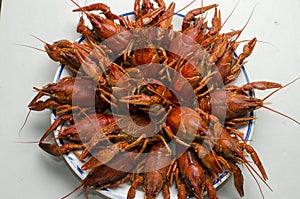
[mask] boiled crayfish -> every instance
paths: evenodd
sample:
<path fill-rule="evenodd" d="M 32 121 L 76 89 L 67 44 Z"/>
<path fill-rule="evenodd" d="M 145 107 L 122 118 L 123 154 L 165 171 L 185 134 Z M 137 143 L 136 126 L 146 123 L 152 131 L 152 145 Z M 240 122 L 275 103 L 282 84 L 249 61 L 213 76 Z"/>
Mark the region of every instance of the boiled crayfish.
<path fill-rule="evenodd" d="M 127 198 L 135 198 L 137 188 L 145 192 L 145 198 L 156 198 L 161 191 L 165 198 L 170 198 L 169 187 L 174 183 L 178 191 L 178 198 L 184 199 L 190 196 L 202 199 L 207 195 L 210 199 L 218 199 L 214 184 L 219 178 L 219 174 L 225 172 L 232 173 L 234 177 L 234 184 L 240 197 L 244 196 L 243 184 L 244 180 L 240 166 L 245 166 L 253 176 L 257 175 L 264 183 L 268 178 L 267 173 L 257 153 L 236 127 L 255 119 L 248 114 L 255 109 L 266 108 L 264 100 L 248 95 L 255 89 L 277 89 L 275 92 L 283 88 L 281 84 L 265 81 L 248 83 L 242 86 L 228 85 L 238 78 L 243 65 L 251 54 L 257 41 L 256 37 L 248 40 L 239 56 L 235 56 L 235 51 L 241 43 L 238 39 L 244 29 L 227 32 L 222 32 L 221 14 L 216 3 L 189 11 L 183 19 L 181 30 L 173 30 L 172 18 L 175 14 L 175 2 L 167 6 L 163 0 L 134 0 L 134 19 L 124 16 L 119 16 L 111 11 L 110 7 L 102 3 L 98 3 L 82 7 L 72 0 L 76 7 L 73 12 L 81 12 L 84 17 L 80 18 L 76 31 L 84 37 L 83 43 L 60 40 L 50 44 L 45 42 L 45 50 L 51 59 L 66 66 L 71 73 L 57 82 L 48 84 L 41 88 L 33 87 L 37 94 L 27 107 L 33 111 L 51 110 L 56 112 L 56 119 L 39 141 L 39 146 L 48 153 L 57 156 L 73 152 L 83 164 L 82 169 L 88 173 L 80 185 L 64 198 L 80 188 L 84 188 L 86 198 L 88 198 L 87 187 L 97 190 L 114 187 L 124 183 L 131 183 Z M 58 133 L 56 137 L 64 143 L 60 146 L 46 139 L 57 129 Z M 211 10 L 215 11 L 210 25 L 205 16 Z M 259 172 L 252 167 L 252 162 L 258 168 Z M 94 14 L 94 10 L 100 10 L 100 14 Z M 86 18 L 92 26 L 91 30 L 88 24 Z M 247 153 L 252 161 L 248 160 Z"/>

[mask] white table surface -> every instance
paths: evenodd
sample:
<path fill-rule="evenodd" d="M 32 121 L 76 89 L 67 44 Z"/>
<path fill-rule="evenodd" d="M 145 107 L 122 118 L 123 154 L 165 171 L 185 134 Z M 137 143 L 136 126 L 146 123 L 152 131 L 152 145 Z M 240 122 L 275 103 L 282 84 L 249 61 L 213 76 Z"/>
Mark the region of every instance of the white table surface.
<path fill-rule="evenodd" d="M 26 144 L 17 142 L 38 141 L 50 123 L 48 111 L 31 113 L 27 123 L 20 135 L 18 133 L 28 111 L 26 107 L 35 94 L 32 88 L 33 86 L 40 87 L 52 81 L 55 72 L 58 64 L 50 60 L 45 53 L 19 46 L 14 44 L 26 44 L 39 48 L 43 48 L 43 44 L 31 36 L 31 34 L 41 38 L 50 43 L 60 39 L 76 40 L 79 36 L 75 31 L 79 15 L 70 11 L 76 7 L 68 0 L 55 0 L 47 1 L 29 0 L 25 1 L 9 0 L 3 0 L 0 22 L 0 40 L 1 45 L 0 54 L 1 71 L 0 76 L 0 103 L 1 107 L 0 122 L 0 145 L 1 149 L 0 178 L 0 197 L 9 199 L 26 198 L 41 198 L 48 199 L 59 198 L 70 192 L 80 182 L 61 158 L 55 158 L 47 154 L 38 148 L 37 144 Z M 284 84 L 300 76 L 300 0 L 294 0 L 282 1 L 278 0 L 242 0 L 224 27 L 224 29 L 239 29 L 244 25 L 252 10 L 256 6 L 253 16 L 240 39 L 249 39 L 255 36 L 259 41 L 252 54 L 248 59 L 246 66 L 252 80 L 263 80 L 274 81 Z M 300 126 L 270 111 L 261 109 L 256 112 L 257 120 L 255 126 L 252 144 L 259 154 L 270 178 L 268 182 L 273 189 L 273 193 L 261 184 L 266 199 L 299 198 Z M 292 85 L 278 93 L 268 100 L 273 108 L 300 120 L 300 103 L 300 80 Z M 243 168 L 245 183 L 245 199 L 261 198 L 257 185 L 249 173 Z M 103 1 L 111 6 L 113 12 L 120 14 L 133 10 L 133 0 L 115 1 Z M 224 199 L 239 198 L 231 179 L 218 189 L 219 198 Z M 218 3 L 222 12 L 223 21 L 229 14 L 238 1 L 205 0 L 204 4 Z M 81 189 L 68 198 L 85 198 Z M 199 0 L 181 13 L 186 13 L 188 9 L 200 6 L 201 1 Z M 268 92 L 255 92 L 258 97 L 264 97 Z M 177 9 L 182 8 L 185 4 L 177 0 Z M 92 193 L 89 198 L 96 198 L 101 197 Z M 81 0 L 79 4 L 84 5 L 85 1 Z M 166 0 L 167 5 L 172 1 Z M 88 4 L 95 1 L 88 0 Z"/>

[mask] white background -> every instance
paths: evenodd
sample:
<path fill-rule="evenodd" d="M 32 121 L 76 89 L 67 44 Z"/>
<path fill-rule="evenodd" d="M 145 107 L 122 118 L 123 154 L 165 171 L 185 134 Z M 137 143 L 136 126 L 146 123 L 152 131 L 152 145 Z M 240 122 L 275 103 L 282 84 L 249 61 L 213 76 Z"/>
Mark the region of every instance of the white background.
<path fill-rule="evenodd" d="M 26 44 L 39 48 L 43 48 L 43 44 L 31 36 L 31 34 L 39 37 L 50 43 L 60 39 L 76 40 L 79 36 L 75 31 L 79 15 L 70 11 L 76 7 L 68 0 L 55 0 L 47 1 L 29 0 L 25 1 L 9 0 L 3 0 L 0 22 L 0 33 L 1 37 L 0 62 L 1 69 L 0 76 L 0 103 L 1 107 L 0 122 L 0 182 L 1 186 L 0 197 L 13 199 L 22 198 L 39 198 L 50 199 L 59 198 L 70 192 L 80 182 L 61 158 L 54 158 L 38 148 L 37 144 L 26 144 L 17 142 L 32 141 L 38 141 L 43 133 L 50 126 L 49 112 L 32 112 L 26 125 L 20 136 L 18 132 L 28 112 L 26 107 L 35 94 L 32 88 L 33 86 L 40 87 L 51 82 L 58 64 L 50 60 L 45 53 L 19 46 L 14 44 Z M 250 39 L 255 36 L 259 41 L 252 54 L 248 59 L 246 66 L 252 80 L 263 80 L 274 81 L 284 84 L 300 76 L 300 0 L 283 0 L 242 0 L 224 27 L 224 30 L 239 29 L 244 25 L 255 6 L 255 11 L 248 25 L 242 35 L 241 39 Z M 266 110 L 261 109 L 256 112 L 257 120 L 255 126 L 252 144 L 260 155 L 270 179 L 268 182 L 274 191 L 269 191 L 263 184 L 262 186 L 265 197 L 269 199 L 297 198 L 299 194 L 299 168 L 300 158 L 299 154 L 300 126 L 278 115 Z M 300 120 L 300 91 L 300 80 L 292 85 L 278 93 L 268 100 L 273 108 Z M 257 185 L 249 173 L 243 168 L 245 183 L 245 199 L 261 198 Z M 112 11 L 118 14 L 133 10 L 133 0 L 111 1 L 101 1 L 111 6 Z M 231 179 L 218 189 L 219 198 L 224 199 L 239 198 Z M 229 15 L 237 1 L 219 1 L 206 0 L 203 4 L 219 3 L 223 20 Z M 201 6 L 201 1 L 199 0 L 181 13 L 186 13 L 189 9 Z M 84 198 L 82 190 L 73 194 L 70 198 Z M 187 4 L 177 0 L 177 10 Z M 268 92 L 255 92 L 258 97 L 264 97 Z M 94 194 L 90 194 L 90 198 L 99 198 Z M 79 4 L 84 5 L 84 0 L 80 0 Z M 94 2 L 88 0 L 88 4 Z M 166 0 L 167 5 L 171 2 Z"/>

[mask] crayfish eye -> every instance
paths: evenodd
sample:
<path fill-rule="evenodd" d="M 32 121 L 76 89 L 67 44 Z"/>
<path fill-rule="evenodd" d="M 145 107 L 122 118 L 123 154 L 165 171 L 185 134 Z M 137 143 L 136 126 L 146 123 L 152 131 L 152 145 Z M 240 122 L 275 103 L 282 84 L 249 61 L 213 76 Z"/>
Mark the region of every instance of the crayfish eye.
<path fill-rule="evenodd" d="M 237 152 L 235 152 L 232 154 L 236 157 L 238 157 L 239 156 Z"/>

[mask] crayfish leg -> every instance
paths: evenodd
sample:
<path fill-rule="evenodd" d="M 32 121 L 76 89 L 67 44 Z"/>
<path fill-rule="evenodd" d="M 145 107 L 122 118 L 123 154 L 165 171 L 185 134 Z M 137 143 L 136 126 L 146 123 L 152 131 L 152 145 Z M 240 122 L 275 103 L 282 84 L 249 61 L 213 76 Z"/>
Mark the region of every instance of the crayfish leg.
<path fill-rule="evenodd" d="M 262 175 L 262 176 L 265 181 L 268 180 L 268 177 L 265 170 L 259 157 L 255 150 L 254 150 L 252 146 L 249 145 L 244 143 L 240 143 L 240 146 L 248 152 L 246 153 L 249 153 L 256 166 L 257 166 Z"/>
<path fill-rule="evenodd" d="M 242 197 L 244 196 L 244 190 L 243 188 L 244 180 L 241 170 L 236 164 L 229 162 L 230 168 L 231 168 L 230 172 L 233 173 L 234 179 L 234 184 L 241 198 Z"/>

